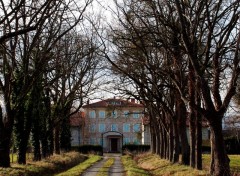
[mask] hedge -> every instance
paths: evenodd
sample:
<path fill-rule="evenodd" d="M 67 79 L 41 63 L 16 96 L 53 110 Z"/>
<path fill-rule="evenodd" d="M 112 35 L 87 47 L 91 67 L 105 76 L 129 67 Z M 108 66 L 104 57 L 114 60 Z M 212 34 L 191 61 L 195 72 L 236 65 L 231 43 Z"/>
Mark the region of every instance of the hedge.
<path fill-rule="evenodd" d="M 226 149 L 228 154 L 240 154 L 240 149 L 239 151 L 240 147 L 240 140 L 235 137 L 231 137 L 233 138 L 229 138 L 225 139 L 225 143 Z"/>
<path fill-rule="evenodd" d="M 82 145 L 80 146 L 76 146 L 72 147 L 72 150 L 79 151 L 80 153 L 87 154 L 91 153 L 102 154 L 103 149 L 101 145 Z"/>
<path fill-rule="evenodd" d="M 150 150 L 150 145 L 145 145 L 131 144 L 125 144 L 127 145 L 123 145 L 122 150 L 124 151 L 128 150 L 126 151 L 135 152 L 145 152 Z"/>

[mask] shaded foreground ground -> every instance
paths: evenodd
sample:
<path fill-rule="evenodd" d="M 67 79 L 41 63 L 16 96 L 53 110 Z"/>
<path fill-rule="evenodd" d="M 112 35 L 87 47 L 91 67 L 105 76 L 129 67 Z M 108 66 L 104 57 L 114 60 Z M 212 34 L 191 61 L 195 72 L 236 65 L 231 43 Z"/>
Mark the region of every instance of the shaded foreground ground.
<path fill-rule="evenodd" d="M 85 155 L 80 154 L 76 152 L 71 152 L 60 155 L 56 155 L 46 160 L 39 162 L 33 162 L 29 158 L 28 164 L 24 165 L 12 164 L 12 168 L 0 168 L 0 176 L 41 176 L 67 176 L 69 175 L 74 176 L 78 176 L 84 174 L 84 176 L 103 176 L 107 175 L 114 176 L 148 176 L 173 175 L 182 176 L 208 175 L 209 166 L 210 160 L 210 155 L 203 155 L 203 164 L 204 170 L 202 171 L 195 170 L 189 167 L 178 164 L 172 164 L 165 160 L 160 159 L 159 156 L 153 154 L 147 153 L 137 155 L 134 157 L 127 155 L 122 156 L 119 154 L 106 154 L 102 157 L 95 155 L 88 155 L 88 159 Z M 234 176 L 240 175 L 240 155 L 230 155 L 230 165 L 232 172 Z"/>
<path fill-rule="evenodd" d="M 87 159 L 87 156 L 81 154 L 77 152 L 70 152 L 68 153 L 64 153 L 60 155 L 54 155 L 44 160 L 36 162 L 32 161 L 31 157 L 28 158 L 27 163 L 26 165 L 20 165 L 16 163 L 12 163 L 10 168 L 1 168 L 0 166 L 0 176 L 51 176 L 64 171 L 82 162 Z"/>

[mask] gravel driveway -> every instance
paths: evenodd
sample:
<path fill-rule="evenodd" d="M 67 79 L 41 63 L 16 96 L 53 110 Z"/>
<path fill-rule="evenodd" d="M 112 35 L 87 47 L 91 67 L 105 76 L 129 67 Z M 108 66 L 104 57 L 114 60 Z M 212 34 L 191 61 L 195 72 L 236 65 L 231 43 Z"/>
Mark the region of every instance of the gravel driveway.
<path fill-rule="evenodd" d="M 109 153 L 103 155 L 103 159 L 100 161 L 96 163 L 85 171 L 82 175 L 83 176 L 96 176 L 100 168 L 102 168 L 104 163 L 110 158 L 114 158 L 114 163 L 110 168 L 108 172 L 108 176 L 123 176 L 124 174 L 124 169 L 121 160 L 121 154 Z"/>

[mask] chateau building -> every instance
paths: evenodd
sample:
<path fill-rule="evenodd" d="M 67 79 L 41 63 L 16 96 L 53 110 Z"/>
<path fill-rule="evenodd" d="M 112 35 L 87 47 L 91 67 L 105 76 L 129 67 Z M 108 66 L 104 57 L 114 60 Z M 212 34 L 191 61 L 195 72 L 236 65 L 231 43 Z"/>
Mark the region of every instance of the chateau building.
<path fill-rule="evenodd" d="M 77 146 L 89 144 L 94 145 L 99 145 L 103 146 L 103 152 L 121 152 L 124 144 L 150 144 L 151 137 L 150 134 L 150 129 L 149 120 L 145 113 L 145 109 L 143 104 L 137 103 L 134 99 L 126 100 L 111 98 L 113 99 L 108 99 L 89 104 L 84 105 L 82 111 L 75 114 L 70 118 L 72 140 L 71 145 L 73 146 Z M 210 136 L 208 124 L 203 120 L 202 127 L 202 139 L 204 145 L 208 145 Z M 187 136 L 189 142 L 189 121 L 188 117 L 186 122 L 187 128 Z"/>
<path fill-rule="evenodd" d="M 142 104 L 135 102 L 135 99 L 125 100 L 113 98 L 104 100 L 94 103 L 83 106 L 84 111 L 85 115 L 85 123 L 83 131 L 83 144 L 102 145 L 104 152 L 121 152 L 123 144 L 149 144 L 150 137 L 149 130 L 148 126 L 143 124 L 144 114 L 144 107 Z"/>

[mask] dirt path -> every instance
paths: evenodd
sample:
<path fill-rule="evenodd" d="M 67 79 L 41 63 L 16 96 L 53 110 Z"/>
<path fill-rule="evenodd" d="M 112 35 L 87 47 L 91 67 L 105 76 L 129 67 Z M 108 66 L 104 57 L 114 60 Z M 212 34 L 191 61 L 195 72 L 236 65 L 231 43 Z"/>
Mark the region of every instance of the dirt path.
<path fill-rule="evenodd" d="M 86 170 L 82 175 L 83 176 L 96 176 L 100 168 L 102 168 L 104 163 L 110 158 L 114 158 L 114 163 L 109 170 L 108 175 L 111 176 L 122 176 L 124 175 L 124 171 L 123 166 L 121 160 L 121 154 L 104 154 L 103 156 L 103 160 L 100 161 L 95 164 Z"/>

